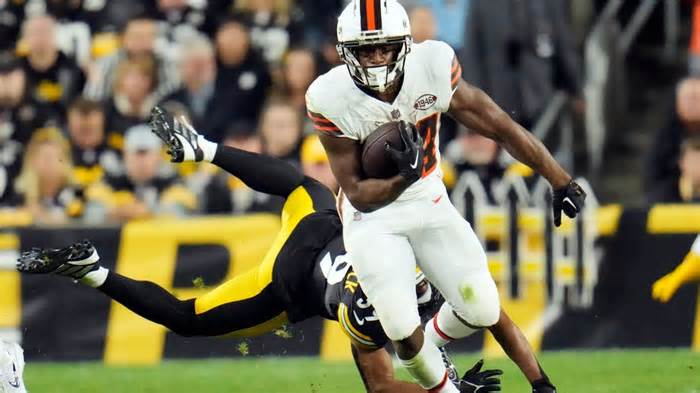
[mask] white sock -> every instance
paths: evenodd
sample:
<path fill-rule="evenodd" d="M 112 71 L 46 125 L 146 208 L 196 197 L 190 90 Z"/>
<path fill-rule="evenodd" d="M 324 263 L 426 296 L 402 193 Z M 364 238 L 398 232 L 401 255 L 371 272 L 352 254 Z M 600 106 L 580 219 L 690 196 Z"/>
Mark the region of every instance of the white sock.
<path fill-rule="evenodd" d="M 448 303 L 443 303 L 437 314 L 426 323 L 425 334 L 426 339 L 439 347 L 443 347 L 448 343 L 454 340 L 467 337 L 478 330 L 466 325 L 456 317 L 452 308 Z"/>
<path fill-rule="evenodd" d="M 432 393 L 459 393 L 458 389 L 450 382 L 447 376 L 447 372 L 440 353 L 438 349 L 432 342 L 425 340 L 420 352 L 413 358 L 408 360 L 398 359 L 402 365 L 422 387 Z"/>
<path fill-rule="evenodd" d="M 103 267 L 99 267 L 97 270 L 87 273 L 84 277 L 79 280 L 82 284 L 90 286 L 90 287 L 97 288 L 104 284 L 108 276 L 109 270 Z"/>
<path fill-rule="evenodd" d="M 198 143 L 204 154 L 203 161 L 211 162 L 214 158 L 218 147 L 218 144 L 207 140 L 201 135 L 198 138 Z"/>

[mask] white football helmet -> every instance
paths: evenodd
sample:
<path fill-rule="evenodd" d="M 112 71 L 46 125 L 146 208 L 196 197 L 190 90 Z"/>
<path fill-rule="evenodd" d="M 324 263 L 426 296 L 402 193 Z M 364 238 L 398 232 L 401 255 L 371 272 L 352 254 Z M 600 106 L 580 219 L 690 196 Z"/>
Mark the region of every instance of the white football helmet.
<path fill-rule="evenodd" d="M 357 83 L 368 88 L 381 92 L 400 78 L 404 71 L 406 55 L 410 52 L 412 41 L 410 24 L 408 16 L 404 8 L 395 0 L 352 0 L 340 15 L 337 23 L 338 52 L 341 59 L 345 62 L 352 77 Z M 401 46 L 394 61 L 386 65 L 367 67 L 361 65 L 356 54 L 359 47 L 371 45 L 397 45 Z"/>

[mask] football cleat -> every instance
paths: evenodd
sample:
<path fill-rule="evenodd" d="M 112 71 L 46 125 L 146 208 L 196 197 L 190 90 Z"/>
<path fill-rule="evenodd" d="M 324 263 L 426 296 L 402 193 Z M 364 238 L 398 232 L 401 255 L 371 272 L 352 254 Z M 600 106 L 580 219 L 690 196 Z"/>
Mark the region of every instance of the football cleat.
<path fill-rule="evenodd" d="M 14 343 L 8 343 L 0 340 L 0 393 L 26 393 L 26 390 L 23 379 L 23 373 L 25 365 L 23 351 L 19 345 Z"/>
<path fill-rule="evenodd" d="M 55 274 L 70 277 L 77 280 L 83 278 L 86 274 L 99 268 L 98 262 L 99 258 L 98 254 L 91 242 L 85 240 L 60 249 L 50 249 L 32 248 L 31 250 L 21 253 L 16 265 L 18 272 L 33 274 Z"/>
<path fill-rule="evenodd" d="M 449 380 L 456 386 L 459 388 L 460 380 L 457 369 L 449 357 L 445 349 L 443 348 L 439 348 L 442 358 L 444 365 L 445 365 Z"/>
<path fill-rule="evenodd" d="M 192 126 L 187 123 L 184 119 L 178 120 L 161 108 L 157 106 L 151 110 L 151 118 L 149 122 L 151 129 L 168 147 L 168 153 L 171 157 L 172 162 L 194 161 L 197 162 L 202 161 L 204 157 L 204 153 L 200 146 L 200 138 L 204 138 L 196 132 Z"/>

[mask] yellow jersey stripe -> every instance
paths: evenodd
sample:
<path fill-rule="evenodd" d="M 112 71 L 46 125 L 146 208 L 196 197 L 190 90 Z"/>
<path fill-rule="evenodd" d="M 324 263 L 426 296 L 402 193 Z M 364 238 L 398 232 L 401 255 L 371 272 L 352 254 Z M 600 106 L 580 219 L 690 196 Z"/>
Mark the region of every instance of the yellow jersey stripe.
<path fill-rule="evenodd" d="M 356 341 L 366 346 L 373 347 L 378 346 L 373 342 L 371 338 L 361 333 L 355 329 L 349 321 L 349 316 L 348 309 L 344 304 L 339 305 L 338 316 L 339 321 L 344 330 L 352 340 Z"/>

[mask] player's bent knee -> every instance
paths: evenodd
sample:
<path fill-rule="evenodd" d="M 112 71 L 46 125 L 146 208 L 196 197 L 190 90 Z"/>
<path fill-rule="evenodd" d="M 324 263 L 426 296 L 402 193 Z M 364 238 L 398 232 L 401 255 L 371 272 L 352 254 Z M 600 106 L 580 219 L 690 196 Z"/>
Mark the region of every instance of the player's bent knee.
<path fill-rule="evenodd" d="M 461 318 L 470 326 L 476 328 L 484 328 L 492 326 L 496 324 L 500 317 L 500 302 L 497 288 L 492 278 L 489 276 L 476 280 L 466 280 L 460 287 L 460 298 L 456 301 L 451 302 L 456 313 Z"/>
<path fill-rule="evenodd" d="M 384 320 L 381 321 L 382 327 L 384 331 L 388 338 L 392 341 L 399 342 L 407 339 L 411 337 L 414 332 L 420 327 L 420 321 L 414 321 L 410 320 L 402 321 L 395 319 L 390 319 L 385 322 Z M 401 316 L 400 311 L 397 316 Z"/>
<path fill-rule="evenodd" d="M 480 326 L 485 328 L 490 327 L 498 323 L 500 316 L 500 306 L 496 301 L 495 303 L 486 305 L 481 309 L 479 314 L 476 317 L 476 322 Z"/>

